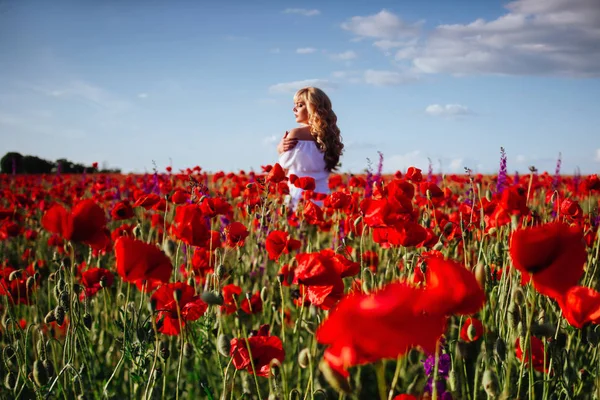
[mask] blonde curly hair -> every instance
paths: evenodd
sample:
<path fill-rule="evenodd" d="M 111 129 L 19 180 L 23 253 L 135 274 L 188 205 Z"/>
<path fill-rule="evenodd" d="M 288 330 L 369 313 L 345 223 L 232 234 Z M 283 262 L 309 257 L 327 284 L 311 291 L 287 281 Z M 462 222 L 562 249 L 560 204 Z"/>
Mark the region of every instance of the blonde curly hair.
<path fill-rule="evenodd" d="M 327 170 L 332 171 L 337 169 L 344 147 L 341 135 L 340 130 L 337 126 L 337 117 L 332 109 L 332 105 L 330 99 L 321 89 L 314 87 L 306 87 L 297 91 L 294 97 L 294 102 L 304 102 L 308 111 L 308 123 L 311 134 L 317 143 L 319 149 L 323 152 Z"/>

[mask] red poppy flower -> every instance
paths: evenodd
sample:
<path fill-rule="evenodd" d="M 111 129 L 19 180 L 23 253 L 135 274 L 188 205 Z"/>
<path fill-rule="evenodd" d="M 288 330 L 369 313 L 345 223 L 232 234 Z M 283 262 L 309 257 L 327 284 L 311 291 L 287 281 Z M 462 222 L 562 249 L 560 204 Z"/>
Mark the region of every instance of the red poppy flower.
<path fill-rule="evenodd" d="M 207 240 L 209 240 L 211 237 L 205 218 L 198 206 L 194 204 L 189 204 L 176 207 L 176 213 L 171 226 L 171 233 L 177 238 L 181 240 L 185 243 L 192 246 L 204 246 Z"/>
<path fill-rule="evenodd" d="M 156 194 L 152 193 L 148 194 L 144 194 L 137 198 L 136 202 L 134 203 L 133 207 L 142 207 L 148 210 L 150 209 L 158 203 L 160 202 L 160 198 L 161 197 Z"/>
<path fill-rule="evenodd" d="M 311 303 L 323 309 L 327 309 L 332 307 L 343 297 L 344 291 L 344 284 L 342 278 L 357 274 L 360 270 L 360 264 L 353 262 L 338 254 L 336 254 L 331 250 L 324 250 L 318 253 L 305 253 L 296 255 L 297 266 L 294 272 L 294 279 L 293 283 L 304 285 L 306 290 L 307 298 Z"/>
<path fill-rule="evenodd" d="M 405 175 L 405 179 L 406 179 L 412 182 L 417 183 L 421 182 L 423 178 L 422 177 L 421 169 L 414 167 L 409 167 Z"/>
<path fill-rule="evenodd" d="M 199 296 L 195 295 L 195 289 L 186 283 L 180 282 L 176 282 L 163 285 L 157 289 L 155 293 L 151 296 L 151 300 L 154 304 L 157 312 L 156 323 L 157 321 L 158 331 L 166 335 L 178 335 L 180 332 L 180 327 L 184 327 L 187 321 L 194 321 L 200 318 L 204 314 L 209 306 L 201 300 Z"/>
<path fill-rule="evenodd" d="M 385 358 L 395 358 L 407 352 L 411 347 L 420 346 L 429 351 L 434 351 L 436 342 L 445 330 L 445 316 L 426 313 L 418 306 L 426 294 L 423 290 L 412 287 L 402 283 L 388 284 L 382 290 L 370 295 L 355 295 L 345 297 L 336 307 L 318 329 L 316 335 L 318 342 L 327 345 L 324 358 L 332 368 L 348 377 L 347 367 L 376 361 Z"/>
<path fill-rule="evenodd" d="M 271 169 L 268 174 L 265 181 L 273 183 L 278 183 L 287 179 L 286 176 L 285 172 L 279 163 L 276 163 Z"/>
<path fill-rule="evenodd" d="M 462 326 L 460 333 L 461 339 L 466 342 L 471 342 L 476 341 L 480 338 L 483 333 L 483 325 L 480 319 L 468 317 Z M 469 330 L 471 330 L 472 335 L 469 335 Z"/>
<path fill-rule="evenodd" d="M 446 260 L 437 256 L 425 257 L 426 269 L 426 282 L 427 296 L 423 303 L 425 309 L 429 312 L 438 314 L 451 315 L 455 314 L 464 315 L 473 314 L 479 311 L 483 307 L 486 298 L 485 293 L 478 284 L 474 275 L 462 265 L 455 261 L 451 260 Z"/>
<path fill-rule="evenodd" d="M 524 361 L 525 365 L 528 365 L 530 358 L 530 351 L 531 353 L 531 358 L 534 369 L 540 372 L 547 372 L 547 367 L 544 366 L 544 362 L 545 354 L 543 342 L 538 338 L 534 336 L 530 336 L 530 350 L 528 346 L 525 352 L 525 356 Z M 519 361 L 523 361 L 523 351 L 521 347 L 521 338 L 517 337 L 515 344 L 515 350 L 516 356 Z M 546 362 L 548 363 L 548 359 Z"/>
<path fill-rule="evenodd" d="M 284 360 L 285 354 L 281 340 L 276 336 L 271 336 L 260 334 L 247 339 L 252 357 L 252 362 L 249 355 L 246 339 L 242 338 L 235 338 L 230 341 L 231 347 L 230 353 L 235 367 L 237 370 L 245 369 L 251 374 L 253 374 L 253 362 L 257 377 L 258 376 L 268 377 L 270 372 L 270 364 L 273 359 L 277 359 L 282 364 Z"/>
<path fill-rule="evenodd" d="M 576 285 L 581 277 L 587 257 L 583 236 L 580 228 L 575 226 L 572 227 L 562 222 L 556 222 L 517 231 L 513 233 L 510 246 L 510 253 L 514 266 L 524 274 L 530 274 L 538 292 L 554 298 L 559 298 L 563 295 L 572 287 Z"/>
<path fill-rule="evenodd" d="M 568 220 L 573 221 L 577 220 L 583 217 L 583 211 L 581 207 L 578 202 L 570 199 L 565 199 L 560 202 L 560 215 L 564 217 L 568 218 Z"/>
<path fill-rule="evenodd" d="M 81 273 L 81 282 L 85 289 L 85 293 L 81 292 L 81 300 L 85 296 L 90 297 L 94 296 L 99 290 L 103 288 L 112 286 L 114 279 L 114 275 L 109 270 L 102 268 L 91 268 Z"/>
<path fill-rule="evenodd" d="M 243 246 L 246 238 L 249 234 L 248 230 L 247 230 L 246 226 L 239 222 L 233 222 L 224 229 L 226 238 L 226 242 L 227 246 L 232 247 L 238 247 Z"/>
<path fill-rule="evenodd" d="M 133 208 L 127 200 L 117 202 L 111 211 L 111 215 L 114 220 L 121 220 L 133 218 L 134 214 Z"/>
<path fill-rule="evenodd" d="M 316 187 L 315 179 L 312 177 L 298 177 L 292 182 L 291 182 L 293 185 L 301 189 L 308 191 L 313 191 Z"/>
<path fill-rule="evenodd" d="M 140 288 L 146 283 L 151 286 L 161 283 L 167 283 L 170 279 L 173 268 L 170 258 L 154 245 L 127 237 L 122 237 L 117 240 L 114 247 L 115 251 L 117 272 L 125 282 L 131 282 L 136 284 Z"/>
<path fill-rule="evenodd" d="M 14 271 L 12 267 L 7 267 L 2 270 L 3 277 L 0 278 L 0 295 L 5 296 L 14 304 L 21 304 L 28 305 L 32 304 L 33 296 L 35 285 L 28 287 L 27 284 L 28 276 L 24 273 L 10 281 L 9 278 L 10 273 Z"/>
<path fill-rule="evenodd" d="M 175 204 L 179 205 L 187 203 L 190 197 L 188 193 L 183 190 L 179 189 L 175 191 L 171 197 L 171 201 Z"/>
<path fill-rule="evenodd" d="M 352 197 L 348 194 L 341 192 L 333 192 L 327 196 L 324 200 L 324 207 L 331 208 L 335 210 L 339 210 L 346 209 L 352 202 Z"/>
<path fill-rule="evenodd" d="M 587 323 L 600 324 L 600 293 L 591 288 L 576 286 L 570 289 L 558 302 L 567 321 L 573 326 L 582 329 Z"/>
<path fill-rule="evenodd" d="M 250 301 L 246 297 L 242 302 L 240 308 L 242 310 L 247 314 L 257 314 L 262 312 L 263 308 L 263 303 L 259 293 L 258 292 L 251 296 Z"/>
<path fill-rule="evenodd" d="M 242 290 L 240 287 L 234 284 L 228 284 L 223 287 L 222 292 L 223 297 L 224 301 L 220 308 L 221 312 L 226 314 L 230 314 L 234 313 L 237 309 L 237 305 L 236 298 L 241 294 Z"/>
<path fill-rule="evenodd" d="M 266 239 L 266 249 L 271 260 L 277 260 L 282 253 L 288 254 L 292 251 L 297 250 L 301 247 L 301 243 L 299 240 L 293 239 L 290 237 L 289 233 L 277 230 L 275 230 L 270 232 Z"/>
<path fill-rule="evenodd" d="M 58 234 L 65 239 L 75 242 L 81 242 L 87 244 L 94 249 L 104 249 L 110 241 L 106 228 L 106 217 L 103 209 L 91 200 L 81 200 L 70 212 L 60 205 L 55 205 L 46 212 L 42 218 L 42 224 L 44 228 L 50 232 Z"/>
<path fill-rule="evenodd" d="M 321 208 L 311 201 L 307 201 L 304 208 L 303 213 L 303 217 L 305 218 L 306 222 L 312 225 L 317 225 L 324 222 L 324 214 Z"/>
<path fill-rule="evenodd" d="M 400 394 L 396 396 L 391 400 L 418 400 L 417 397 L 414 396 L 409 394 Z"/>

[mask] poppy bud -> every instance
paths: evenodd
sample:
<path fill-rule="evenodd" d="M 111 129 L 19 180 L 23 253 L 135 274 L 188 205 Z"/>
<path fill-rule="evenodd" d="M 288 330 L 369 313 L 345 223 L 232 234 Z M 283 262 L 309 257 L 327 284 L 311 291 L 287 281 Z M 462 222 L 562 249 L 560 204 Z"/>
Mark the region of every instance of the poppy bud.
<path fill-rule="evenodd" d="M 54 315 L 56 322 L 58 326 L 62 326 L 64 322 L 65 315 L 65 311 L 64 308 L 59 305 L 54 309 Z"/>
<path fill-rule="evenodd" d="M 229 357 L 230 356 L 231 346 L 231 340 L 227 335 L 221 334 L 217 339 L 217 349 L 219 353 L 220 354 L 225 357 Z"/>
<path fill-rule="evenodd" d="M 183 349 L 183 354 L 185 358 L 189 359 L 193 357 L 194 353 L 194 346 L 189 342 L 185 342 Z"/>
<path fill-rule="evenodd" d="M 22 274 L 22 271 L 20 270 L 14 270 L 16 271 L 12 271 L 9 275 L 9 281 L 13 281 L 20 278 Z"/>
<path fill-rule="evenodd" d="M 42 362 L 43 365 L 46 371 L 48 378 L 50 378 L 54 377 L 55 373 L 55 371 L 53 363 L 48 359 L 44 359 Z"/>
<path fill-rule="evenodd" d="M 59 305 L 60 305 L 67 311 L 69 310 L 70 300 L 69 292 L 68 291 L 64 291 L 60 293 L 59 298 Z"/>
<path fill-rule="evenodd" d="M 141 224 L 138 224 L 133 228 L 132 233 L 135 239 L 140 239 L 142 233 L 142 229 L 140 225 Z"/>
<path fill-rule="evenodd" d="M 30 290 L 34 287 L 35 283 L 35 278 L 33 277 L 29 277 L 26 282 L 26 286 L 28 290 Z"/>
<path fill-rule="evenodd" d="M 506 356 L 506 345 L 503 339 L 499 337 L 498 338 L 495 343 L 494 349 L 495 353 L 501 361 L 504 361 Z"/>
<path fill-rule="evenodd" d="M 512 327 L 515 328 L 517 327 L 521 320 L 521 314 L 519 306 L 514 303 L 513 303 L 509 306 L 508 313 L 509 321 Z"/>
<path fill-rule="evenodd" d="M 9 372 L 5 377 L 4 384 L 7 389 L 11 390 L 11 391 L 15 389 L 17 383 L 17 379 L 16 375 L 12 372 Z"/>
<path fill-rule="evenodd" d="M 351 389 L 348 380 L 345 378 L 338 372 L 330 367 L 326 360 L 322 360 L 319 364 L 319 369 L 322 373 L 328 383 L 338 392 L 347 394 L 351 393 Z"/>
<path fill-rule="evenodd" d="M 486 199 L 490 202 L 492 201 L 492 192 L 488 189 L 487 188 L 485 195 Z"/>
<path fill-rule="evenodd" d="M 50 310 L 46 315 L 44 320 L 46 324 L 48 324 L 52 322 L 56 321 L 55 314 L 54 315 L 54 310 Z"/>
<path fill-rule="evenodd" d="M 443 228 L 443 232 L 446 233 L 450 232 L 451 231 L 453 227 L 453 223 L 452 222 L 448 222 Z"/>
<path fill-rule="evenodd" d="M 475 339 L 477 336 L 477 329 L 475 325 L 475 324 L 472 323 L 468 326 L 467 331 L 467 337 L 468 337 L 470 341 L 475 341 Z"/>
<path fill-rule="evenodd" d="M 306 368 L 308 367 L 310 362 L 311 356 L 310 352 L 308 348 L 303 348 L 300 352 L 298 356 L 298 363 L 301 368 Z"/>
<path fill-rule="evenodd" d="M 33 365 L 33 377 L 36 384 L 40 387 L 46 385 L 48 382 L 48 377 L 47 372 L 41 360 L 36 360 Z"/>
<path fill-rule="evenodd" d="M 59 294 L 65 289 L 66 285 L 66 284 L 65 280 L 61 277 L 58 281 L 56 287 L 58 291 L 58 295 Z"/>
<path fill-rule="evenodd" d="M 482 263 L 478 263 L 475 268 L 475 276 L 477 281 L 479 285 L 482 289 L 485 289 L 486 278 L 486 276 L 487 278 L 485 265 Z"/>
<path fill-rule="evenodd" d="M 512 302 L 518 305 L 523 305 L 525 301 L 525 296 L 523 290 L 519 287 L 518 286 L 513 289 L 512 294 Z"/>
<path fill-rule="evenodd" d="M 92 323 L 92 316 L 88 313 L 86 312 L 83 317 L 83 322 L 85 327 L 89 330 L 91 329 Z"/>
<path fill-rule="evenodd" d="M 438 242 L 433 246 L 433 250 L 437 251 L 441 251 L 442 250 L 444 246 L 442 242 Z"/>
<path fill-rule="evenodd" d="M 163 246 L 163 250 L 167 256 L 172 257 L 175 255 L 176 251 L 176 246 L 174 241 L 170 239 L 168 239 L 164 242 Z"/>
<path fill-rule="evenodd" d="M 489 398 L 496 398 L 498 391 L 498 384 L 497 379 L 494 373 L 490 369 L 486 369 L 483 375 L 482 382 L 485 391 Z"/>
<path fill-rule="evenodd" d="M 221 280 L 225 277 L 226 271 L 226 269 L 224 265 L 223 264 L 219 264 L 216 269 L 215 273 L 218 279 Z"/>
<path fill-rule="evenodd" d="M 192 277 L 191 277 L 187 279 L 187 284 L 192 287 L 195 288 L 195 279 Z"/>
<path fill-rule="evenodd" d="M 202 301 L 209 305 L 221 305 L 224 303 L 224 299 L 221 293 L 214 291 L 203 291 L 200 297 Z"/>
<path fill-rule="evenodd" d="M 163 372 L 161 368 L 156 368 L 153 374 L 154 380 L 157 380 L 161 378 Z"/>
<path fill-rule="evenodd" d="M 496 257 L 501 257 L 501 250 L 502 252 L 501 244 L 500 242 L 496 242 L 493 247 L 493 250 Z"/>
<path fill-rule="evenodd" d="M 354 227 L 356 227 L 361 223 L 363 219 L 362 216 L 359 216 L 359 217 L 355 219 L 353 223 Z"/>
<path fill-rule="evenodd" d="M 99 284 L 101 288 L 106 288 L 107 286 L 107 280 L 106 276 L 101 276 L 100 281 L 99 279 Z"/>

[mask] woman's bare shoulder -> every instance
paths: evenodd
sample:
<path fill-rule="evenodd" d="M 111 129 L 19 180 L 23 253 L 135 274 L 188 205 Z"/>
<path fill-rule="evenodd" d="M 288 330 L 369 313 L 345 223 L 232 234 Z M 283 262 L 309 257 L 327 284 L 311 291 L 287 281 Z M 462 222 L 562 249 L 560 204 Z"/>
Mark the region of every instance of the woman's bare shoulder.
<path fill-rule="evenodd" d="M 300 128 L 295 128 L 289 131 L 287 138 L 291 139 L 306 140 L 314 140 L 310 132 L 310 128 L 308 127 L 298 127 Z"/>

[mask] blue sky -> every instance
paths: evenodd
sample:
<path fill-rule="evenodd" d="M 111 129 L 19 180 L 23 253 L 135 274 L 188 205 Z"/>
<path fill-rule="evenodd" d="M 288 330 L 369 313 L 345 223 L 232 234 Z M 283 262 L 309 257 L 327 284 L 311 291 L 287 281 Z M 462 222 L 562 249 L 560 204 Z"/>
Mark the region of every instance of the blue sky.
<path fill-rule="evenodd" d="M 130 172 L 142 172 L 171 165 L 176 169 L 198 165 L 209 171 L 259 170 L 260 166 L 277 162 L 276 144 L 285 131 L 296 126 L 291 109 L 294 90 L 310 84 L 323 88 L 332 100 L 346 148 L 341 171 L 362 172 L 370 160 L 376 167 L 379 150 L 384 156 L 384 171 L 406 170 L 411 164 L 426 171 L 430 159 L 435 172 L 463 172 L 465 167 L 485 174 L 498 171 L 501 145 L 507 150 L 509 172 L 526 172 L 530 165 L 553 173 L 560 152 L 563 173 L 573 174 L 578 167 L 583 174 L 600 172 L 600 114 L 597 107 L 600 90 L 600 9 L 596 0 L 432 1 L 188 1 L 58 1 L 7 0 L 0 3 L 0 152 L 15 151 L 53 160 L 63 157 L 82 163 L 98 162 Z"/>

